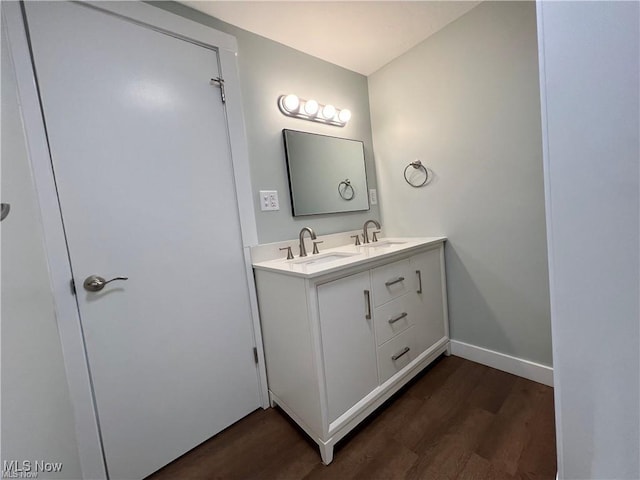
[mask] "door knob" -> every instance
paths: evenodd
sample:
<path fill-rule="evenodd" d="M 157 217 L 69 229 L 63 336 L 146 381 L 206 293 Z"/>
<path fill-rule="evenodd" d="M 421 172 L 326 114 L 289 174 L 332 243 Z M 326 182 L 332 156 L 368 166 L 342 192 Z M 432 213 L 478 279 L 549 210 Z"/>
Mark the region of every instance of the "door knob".
<path fill-rule="evenodd" d="M 124 281 L 128 280 L 128 277 L 116 277 L 109 280 L 106 280 L 102 277 L 95 275 L 91 275 L 84 280 L 83 285 L 86 291 L 95 292 L 101 291 L 108 283 L 118 280 L 122 280 Z"/>
<path fill-rule="evenodd" d="M 10 211 L 10 204 L 6 203 L 1 203 L 0 220 L 1 221 L 5 219 L 9 213 Z"/>

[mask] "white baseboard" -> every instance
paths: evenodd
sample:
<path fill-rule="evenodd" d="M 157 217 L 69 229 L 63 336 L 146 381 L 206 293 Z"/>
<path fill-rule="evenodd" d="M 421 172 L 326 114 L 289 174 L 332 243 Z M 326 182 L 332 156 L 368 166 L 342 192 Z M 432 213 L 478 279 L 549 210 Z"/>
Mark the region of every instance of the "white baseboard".
<path fill-rule="evenodd" d="M 533 381 L 553 387 L 553 368 L 533 362 L 508 355 L 459 341 L 451 340 L 451 353 L 456 356 L 525 378 Z"/>

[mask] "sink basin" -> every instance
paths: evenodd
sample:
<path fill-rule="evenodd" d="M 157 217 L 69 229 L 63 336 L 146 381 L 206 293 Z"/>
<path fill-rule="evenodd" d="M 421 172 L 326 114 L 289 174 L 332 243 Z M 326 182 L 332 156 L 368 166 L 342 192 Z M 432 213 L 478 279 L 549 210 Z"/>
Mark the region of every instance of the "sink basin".
<path fill-rule="evenodd" d="M 363 244 L 362 247 L 369 248 L 389 248 L 395 245 L 401 245 L 407 243 L 403 241 L 381 240 L 380 241 L 367 244 Z"/>
<path fill-rule="evenodd" d="M 341 252 L 332 252 L 332 253 L 313 255 L 299 259 L 291 260 L 291 263 L 302 265 L 318 265 L 344 259 L 351 256 L 356 255 L 355 253 Z"/>

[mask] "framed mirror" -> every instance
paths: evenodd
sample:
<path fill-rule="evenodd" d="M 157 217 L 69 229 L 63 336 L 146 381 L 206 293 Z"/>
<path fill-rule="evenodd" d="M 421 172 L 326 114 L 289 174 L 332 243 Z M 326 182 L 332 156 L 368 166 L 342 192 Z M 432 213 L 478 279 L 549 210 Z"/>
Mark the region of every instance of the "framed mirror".
<path fill-rule="evenodd" d="M 292 130 L 284 129 L 283 134 L 288 173 L 293 215 L 298 216 L 348 212 L 369 210 L 368 188 L 367 184 L 363 142 L 359 141 Z"/>

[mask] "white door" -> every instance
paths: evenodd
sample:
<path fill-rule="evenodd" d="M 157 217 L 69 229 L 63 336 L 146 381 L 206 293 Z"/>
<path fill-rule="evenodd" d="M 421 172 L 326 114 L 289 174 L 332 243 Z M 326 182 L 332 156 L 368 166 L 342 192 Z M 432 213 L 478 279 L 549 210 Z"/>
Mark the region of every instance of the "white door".
<path fill-rule="evenodd" d="M 373 319 L 372 321 L 373 307 L 370 295 L 370 273 L 366 271 L 321 285 L 317 288 L 320 317 L 320 325 L 324 357 L 325 376 L 327 389 L 329 418 L 330 424 L 378 386 L 378 380 Z"/>
<path fill-rule="evenodd" d="M 258 378 L 254 361 L 249 298 L 224 108 L 218 87 L 209 82 L 219 75 L 218 52 L 85 6 L 69 3 L 25 2 L 27 18 L 74 279 L 108 472 L 111 479 L 143 478 L 260 406 Z M 122 275 L 129 279 L 111 282 L 98 292 L 84 290 L 83 281 L 92 274 L 109 279 Z"/>

